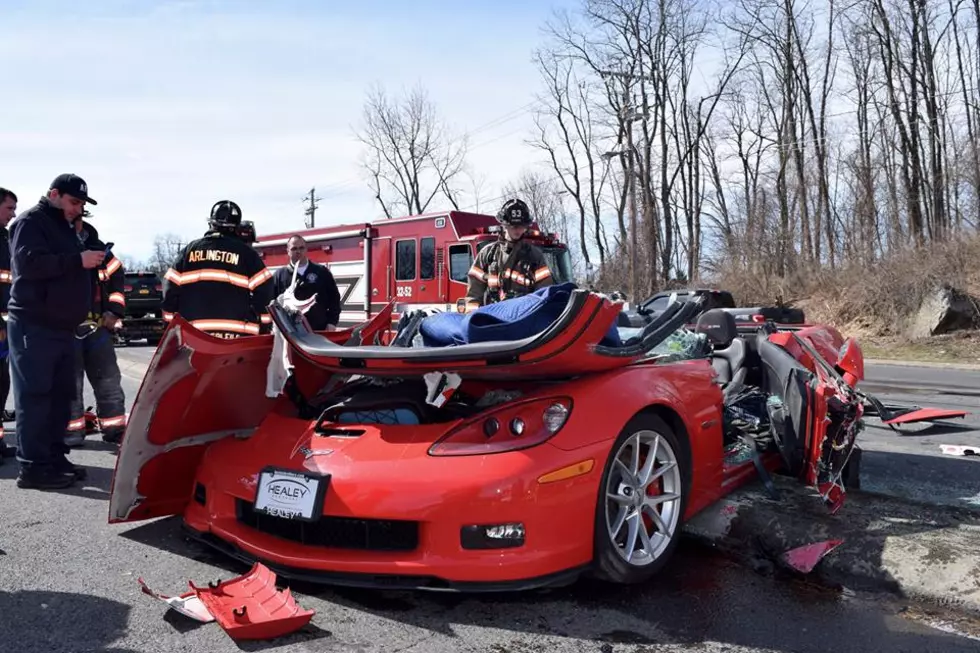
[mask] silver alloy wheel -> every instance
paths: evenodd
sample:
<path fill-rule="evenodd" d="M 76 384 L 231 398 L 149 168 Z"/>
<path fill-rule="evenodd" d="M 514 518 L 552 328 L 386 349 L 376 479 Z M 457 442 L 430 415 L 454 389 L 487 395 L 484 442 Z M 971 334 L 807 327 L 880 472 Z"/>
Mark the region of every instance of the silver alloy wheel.
<path fill-rule="evenodd" d="M 628 564 L 638 567 L 650 565 L 660 557 L 673 539 L 681 516 L 681 474 L 676 455 L 669 441 L 656 431 L 644 430 L 635 433 L 625 440 L 615 453 L 605 489 L 606 503 L 606 521 L 609 538 L 620 557 Z"/>

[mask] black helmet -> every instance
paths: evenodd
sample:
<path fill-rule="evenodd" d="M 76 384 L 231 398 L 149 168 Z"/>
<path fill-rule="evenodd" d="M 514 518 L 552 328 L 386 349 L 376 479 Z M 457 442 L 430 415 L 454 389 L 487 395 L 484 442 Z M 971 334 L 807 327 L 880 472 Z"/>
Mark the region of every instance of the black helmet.
<path fill-rule="evenodd" d="M 532 223 L 529 207 L 521 200 L 517 199 L 513 199 L 506 202 L 497 214 L 496 219 L 501 225 L 530 227 Z"/>
<path fill-rule="evenodd" d="M 254 243 L 257 241 L 254 223 L 251 221 L 243 221 L 236 230 L 237 235 L 243 240 L 248 243 Z"/>
<path fill-rule="evenodd" d="M 213 228 L 221 228 L 236 227 L 241 224 L 242 216 L 242 212 L 239 206 L 234 202 L 227 200 L 222 200 L 214 204 L 210 212 L 209 225 Z"/>

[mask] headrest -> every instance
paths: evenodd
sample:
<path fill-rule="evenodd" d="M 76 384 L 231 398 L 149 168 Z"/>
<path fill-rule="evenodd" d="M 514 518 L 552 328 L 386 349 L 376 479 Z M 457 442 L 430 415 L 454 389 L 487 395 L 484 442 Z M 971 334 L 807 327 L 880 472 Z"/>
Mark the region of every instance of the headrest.
<path fill-rule="evenodd" d="M 701 314 L 696 325 L 696 332 L 706 334 L 713 347 L 721 349 L 729 346 L 737 336 L 737 326 L 734 316 L 722 309 L 711 309 Z"/>

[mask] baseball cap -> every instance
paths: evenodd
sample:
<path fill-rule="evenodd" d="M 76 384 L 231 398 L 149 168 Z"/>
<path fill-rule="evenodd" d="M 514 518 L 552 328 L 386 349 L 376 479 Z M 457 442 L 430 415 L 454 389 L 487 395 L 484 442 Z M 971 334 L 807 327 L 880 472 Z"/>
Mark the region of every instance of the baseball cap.
<path fill-rule="evenodd" d="M 86 182 L 80 177 L 74 174 L 68 173 L 57 176 L 51 184 L 50 189 L 57 190 L 61 193 L 71 195 L 88 203 L 93 205 L 97 205 L 96 201 L 88 196 L 88 191 Z"/>

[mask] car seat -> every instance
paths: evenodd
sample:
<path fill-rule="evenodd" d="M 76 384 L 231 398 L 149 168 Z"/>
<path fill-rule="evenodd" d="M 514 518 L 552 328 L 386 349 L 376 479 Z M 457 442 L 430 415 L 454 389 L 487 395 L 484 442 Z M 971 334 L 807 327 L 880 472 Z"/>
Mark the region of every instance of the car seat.
<path fill-rule="evenodd" d="M 744 386 L 748 371 L 745 365 L 747 354 L 746 344 L 737 334 L 737 325 L 733 315 L 722 309 L 711 309 L 703 313 L 698 319 L 695 330 L 706 335 L 712 346 L 711 363 L 717 374 L 726 398 Z"/>

